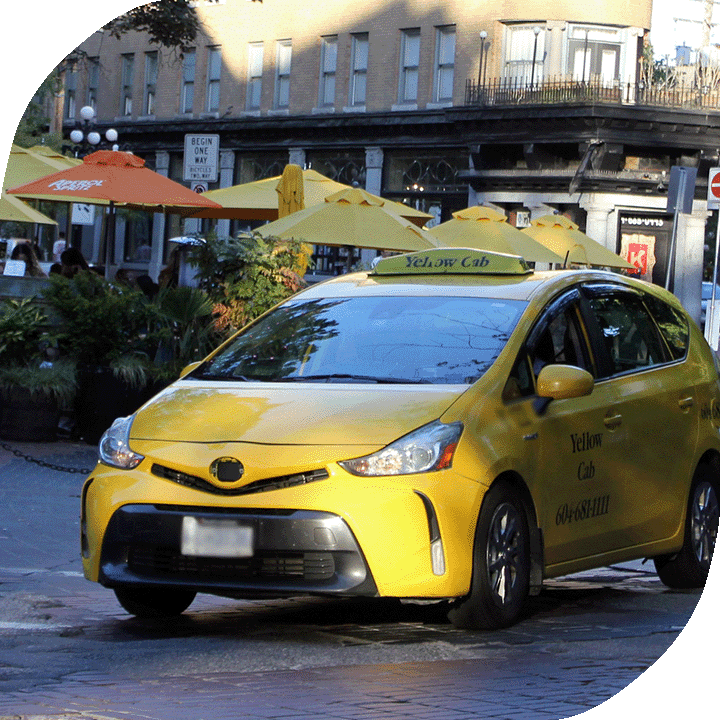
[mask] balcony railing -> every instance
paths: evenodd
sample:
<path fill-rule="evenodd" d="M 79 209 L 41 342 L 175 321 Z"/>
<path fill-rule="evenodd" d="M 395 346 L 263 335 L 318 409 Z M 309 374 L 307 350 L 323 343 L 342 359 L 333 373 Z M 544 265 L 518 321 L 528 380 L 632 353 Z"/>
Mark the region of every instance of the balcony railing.
<path fill-rule="evenodd" d="M 481 84 L 471 79 L 466 80 L 465 106 L 495 107 L 536 104 L 547 105 L 585 104 L 589 103 L 618 105 L 623 104 L 715 110 L 720 111 L 720 88 L 697 87 L 692 84 L 676 84 L 672 86 L 647 84 L 643 82 L 629 83 L 609 83 L 600 78 L 583 81 L 568 79 L 551 80 L 545 79 L 531 83 L 529 78 L 511 78 L 507 79 L 492 79 Z"/>

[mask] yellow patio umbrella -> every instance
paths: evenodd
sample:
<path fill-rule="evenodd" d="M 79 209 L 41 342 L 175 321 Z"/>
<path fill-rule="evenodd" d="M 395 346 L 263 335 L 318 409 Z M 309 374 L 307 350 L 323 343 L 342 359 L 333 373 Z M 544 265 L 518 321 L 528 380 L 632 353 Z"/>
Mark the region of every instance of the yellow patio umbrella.
<path fill-rule="evenodd" d="M 57 225 L 56 221 L 34 209 L 18 198 L 7 195 L 3 192 L 0 197 L 0 221 L 7 221 L 23 223 L 32 223 L 52 225 Z"/>
<path fill-rule="evenodd" d="M 429 229 L 430 233 L 436 237 L 441 246 L 472 248 L 513 255 L 519 255 L 529 262 L 562 263 L 565 259 L 509 224 L 505 215 L 485 206 L 474 206 L 454 213 L 452 219 Z"/>
<path fill-rule="evenodd" d="M 567 218 L 561 215 L 546 215 L 532 221 L 530 227 L 525 228 L 521 231 L 547 247 L 558 255 L 562 255 L 565 267 L 570 263 L 618 268 L 635 270 L 634 266 L 579 230 L 579 226 Z"/>
<path fill-rule="evenodd" d="M 204 196 L 221 205 L 221 209 L 204 209 L 190 215 L 199 218 L 223 218 L 247 220 L 274 220 L 279 217 L 277 188 L 282 176 L 273 177 L 206 192 Z M 350 186 L 335 181 L 311 169 L 306 169 L 302 171 L 303 183 L 303 197 L 305 209 L 324 202 L 325 198 L 339 191 L 351 189 Z M 433 216 L 400 203 L 383 199 L 383 202 L 388 203 L 401 215 L 421 227 Z"/>
<path fill-rule="evenodd" d="M 82 164 L 82 160 L 65 157 L 55 153 L 38 152 L 13 144 L 9 156 L 3 183 L 3 190 L 24 184 L 76 165 Z"/>
<path fill-rule="evenodd" d="M 292 164 L 288 164 L 284 169 L 283 173 L 276 187 L 276 191 L 278 196 L 278 217 L 281 218 L 298 211 L 304 209 L 304 180 L 302 170 L 298 165 Z"/>
<path fill-rule="evenodd" d="M 314 244 L 332 246 L 348 246 L 405 252 L 434 248 L 437 244 L 432 235 L 397 214 L 394 207 L 395 203 L 389 202 L 356 188 L 348 188 L 327 197 L 323 203 L 314 205 L 260 227 L 257 231 L 264 237 L 293 238 Z"/>

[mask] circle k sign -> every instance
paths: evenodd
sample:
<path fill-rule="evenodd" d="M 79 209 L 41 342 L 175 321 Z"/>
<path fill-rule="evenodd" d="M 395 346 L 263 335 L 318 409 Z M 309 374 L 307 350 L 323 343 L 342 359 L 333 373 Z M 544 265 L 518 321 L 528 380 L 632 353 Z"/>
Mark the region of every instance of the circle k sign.
<path fill-rule="evenodd" d="M 709 170 L 708 185 L 708 196 L 707 194 L 708 209 L 716 209 L 720 208 L 720 168 L 713 168 Z"/>

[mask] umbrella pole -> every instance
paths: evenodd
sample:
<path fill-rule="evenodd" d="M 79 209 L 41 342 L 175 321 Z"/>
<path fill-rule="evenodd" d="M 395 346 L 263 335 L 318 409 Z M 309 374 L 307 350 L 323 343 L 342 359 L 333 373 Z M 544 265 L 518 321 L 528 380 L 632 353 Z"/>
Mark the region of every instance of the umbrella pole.
<path fill-rule="evenodd" d="M 105 271 L 104 275 L 106 280 L 110 280 L 110 265 L 114 257 L 115 243 L 116 218 L 114 201 L 110 201 L 105 230 L 106 231 L 105 250 Z"/>

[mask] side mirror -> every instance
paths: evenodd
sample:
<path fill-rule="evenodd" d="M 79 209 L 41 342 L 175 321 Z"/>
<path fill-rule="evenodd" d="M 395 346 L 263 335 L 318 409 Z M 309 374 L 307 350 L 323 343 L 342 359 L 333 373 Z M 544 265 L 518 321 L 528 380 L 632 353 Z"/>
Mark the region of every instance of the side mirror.
<path fill-rule="evenodd" d="M 539 415 L 543 414 L 552 400 L 556 400 L 583 397 L 591 394 L 594 388 L 594 377 L 587 371 L 575 366 L 557 364 L 546 366 L 540 371 L 537 382 L 537 397 L 534 406 Z"/>
<path fill-rule="evenodd" d="M 201 361 L 196 361 L 184 367 L 180 373 L 179 378 L 183 378 L 198 367 L 201 363 Z"/>

